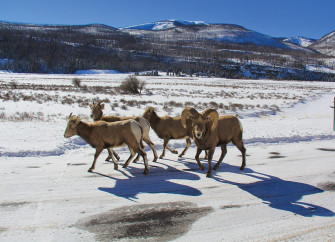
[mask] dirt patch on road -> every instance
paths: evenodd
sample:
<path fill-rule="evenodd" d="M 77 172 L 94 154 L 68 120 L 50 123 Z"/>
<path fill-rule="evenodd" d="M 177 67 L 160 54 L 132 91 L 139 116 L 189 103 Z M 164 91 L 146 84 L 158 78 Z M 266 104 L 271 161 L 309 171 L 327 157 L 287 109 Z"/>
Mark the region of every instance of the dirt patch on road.
<path fill-rule="evenodd" d="M 9 229 L 2 227 L 0 227 L 0 233 L 3 233 L 7 231 Z"/>
<path fill-rule="evenodd" d="M 317 186 L 321 189 L 325 191 L 335 191 L 335 182 L 332 182 L 328 181 L 326 182 L 317 184 Z"/>
<path fill-rule="evenodd" d="M 324 151 L 335 152 L 335 149 L 331 148 L 318 148 L 318 150 Z"/>
<path fill-rule="evenodd" d="M 164 240 L 162 241 L 172 240 L 177 238 L 188 232 L 194 222 L 210 213 L 214 209 L 210 207 L 199 207 L 195 204 L 187 202 L 174 202 L 170 203 L 150 204 L 128 206 L 119 208 L 89 217 L 78 222 L 76 226 L 80 228 L 96 234 L 96 239 L 102 241 L 110 241 L 118 239 L 155 241 Z"/>
<path fill-rule="evenodd" d="M 88 164 L 86 163 L 69 163 L 66 165 L 71 166 L 83 166 Z"/>
<path fill-rule="evenodd" d="M 29 204 L 29 202 L 2 202 L 4 203 L 0 203 L 0 207 L 16 207 L 23 206 Z"/>
<path fill-rule="evenodd" d="M 278 152 L 272 152 L 268 153 L 270 154 L 269 158 L 272 159 L 284 158 L 287 157 L 282 155 Z"/>
<path fill-rule="evenodd" d="M 219 207 L 221 208 L 219 209 L 224 209 L 239 208 L 243 206 L 241 205 L 224 205 Z"/>

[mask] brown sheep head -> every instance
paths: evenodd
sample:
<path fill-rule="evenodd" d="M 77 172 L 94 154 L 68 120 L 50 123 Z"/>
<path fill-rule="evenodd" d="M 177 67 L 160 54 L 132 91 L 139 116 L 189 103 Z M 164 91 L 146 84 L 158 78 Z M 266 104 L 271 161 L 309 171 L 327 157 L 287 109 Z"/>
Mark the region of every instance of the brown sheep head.
<path fill-rule="evenodd" d="M 195 138 L 199 139 L 203 139 L 205 135 L 207 132 L 207 127 L 209 122 L 213 122 L 210 128 L 210 131 L 214 131 L 216 129 L 218 122 L 219 117 L 218 112 L 214 109 L 207 109 L 200 114 L 193 108 L 189 107 L 184 109 L 181 115 L 182 123 L 185 129 L 186 127 L 186 120 L 189 119 L 192 121 L 192 128 Z"/>
<path fill-rule="evenodd" d="M 69 117 L 66 129 L 64 135 L 65 138 L 69 138 L 75 135 L 77 135 L 77 128 L 76 128 L 80 121 L 81 121 L 79 117 L 75 115 L 72 115 L 72 112 Z"/>
<path fill-rule="evenodd" d="M 144 112 L 142 116 L 147 120 L 150 122 L 151 117 L 155 114 L 155 110 L 154 108 L 150 106 L 150 107 L 147 108 Z"/>
<path fill-rule="evenodd" d="M 91 111 L 91 118 L 94 120 L 99 120 L 103 115 L 103 110 L 105 106 L 102 102 L 104 101 L 99 101 L 99 102 L 95 104 L 94 102 L 90 105 Z"/>

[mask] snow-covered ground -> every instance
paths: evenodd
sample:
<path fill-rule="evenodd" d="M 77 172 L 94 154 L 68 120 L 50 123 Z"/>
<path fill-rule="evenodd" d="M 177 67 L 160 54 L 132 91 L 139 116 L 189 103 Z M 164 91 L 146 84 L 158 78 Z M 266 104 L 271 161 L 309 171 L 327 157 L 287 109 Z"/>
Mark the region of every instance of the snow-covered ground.
<path fill-rule="evenodd" d="M 258 80 L 230 80 L 215 78 L 169 77 L 164 75 L 157 77 L 138 77 L 147 84 L 142 96 L 119 94 L 117 88 L 128 75 L 122 74 L 78 75 L 42 75 L 1 73 L 0 78 L 0 132 L 1 183 L 0 220 L 0 241 L 109 241 L 120 240 L 233 241 L 275 241 L 280 240 L 335 241 L 335 133 L 333 129 L 333 102 L 335 95 L 335 83 Z M 195 106 L 200 112 L 207 107 L 216 107 L 221 115 L 228 113 L 237 113 L 244 128 L 244 139 L 247 150 L 247 168 L 240 172 L 241 157 L 239 152 L 232 144 L 228 148 L 228 153 L 219 169 L 209 179 L 198 167 L 194 159 L 195 147 L 193 143 L 183 159 L 167 151 L 165 159 L 159 159 L 157 163 L 149 162 L 150 168 L 149 175 L 143 175 L 144 162 L 132 163 L 125 170 L 122 166 L 130 152 L 125 148 L 115 149 L 121 157 L 119 170 L 115 171 L 112 164 L 104 161 L 107 151 L 100 155 L 94 173 L 87 173 L 93 159 L 94 150 L 78 137 L 67 139 L 63 136 L 66 125 L 66 118 L 72 112 L 90 122 L 90 110 L 87 105 L 98 98 L 108 100 L 105 113 L 121 115 L 141 115 L 147 106 L 154 106 L 159 115 L 178 116 L 185 106 Z M 170 145 L 181 153 L 185 144 L 184 140 L 171 140 Z M 150 134 L 160 155 L 163 143 L 152 130 Z M 81 79 L 81 88 L 74 88 L 73 78 Z M 214 156 L 214 164 L 221 154 L 218 147 Z M 146 146 L 149 161 L 153 159 L 152 151 Z M 203 160 L 206 170 L 208 163 Z"/>

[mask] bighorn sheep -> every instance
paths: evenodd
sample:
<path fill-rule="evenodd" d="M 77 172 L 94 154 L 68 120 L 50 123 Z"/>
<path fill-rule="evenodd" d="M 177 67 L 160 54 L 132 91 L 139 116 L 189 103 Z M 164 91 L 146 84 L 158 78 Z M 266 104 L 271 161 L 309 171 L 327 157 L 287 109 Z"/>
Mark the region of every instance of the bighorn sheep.
<path fill-rule="evenodd" d="M 156 162 L 158 157 L 154 144 L 149 137 L 150 125 L 146 119 L 140 116 L 128 117 L 108 116 L 103 116 L 103 110 L 105 106 L 104 107 L 103 101 L 99 101 L 98 103 L 94 104 L 94 103 L 90 105 L 91 111 L 91 117 L 92 117 L 94 121 L 99 121 L 99 120 L 107 122 L 114 122 L 119 121 L 128 120 L 132 119 L 136 121 L 141 125 L 143 132 L 143 140 L 149 145 L 152 150 L 154 155 L 154 160 L 152 161 Z M 109 160 L 113 156 L 109 155 L 106 160 Z M 135 163 L 139 158 L 139 154 L 134 161 Z M 114 156 L 119 156 L 113 152 Z"/>
<path fill-rule="evenodd" d="M 148 107 L 143 114 L 143 117 L 148 120 L 151 126 L 156 133 L 158 137 L 164 140 L 163 151 L 160 157 L 162 159 L 165 155 L 165 148 L 166 148 L 176 155 L 178 152 L 169 147 L 168 143 L 170 139 L 181 139 L 186 138 L 186 147 L 178 157 L 182 157 L 185 153 L 191 144 L 192 131 L 191 126 L 191 121 L 187 127 L 183 125 L 181 121 L 181 117 L 168 117 L 170 116 L 159 117 L 155 111 L 154 107 Z"/>
<path fill-rule="evenodd" d="M 144 174 L 148 174 L 148 165 L 146 153 L 143 150 L 143 145 L 142 138 L 143 140 L 142 130 L 141 126 L 134 120 L 128 120 L 110 123 L 102 121 L 95 122 L 90 124 L 83 121 L 77 116 L 71 114 L 70 115 L 64 135 L 65 138 L 69 138 L 75 135 L 77 135 L 84 139 L 86 142 L 96 149 L 92 165 L 88 171 L 91 172 L 94 170 L 96 161 L 103 149 L 107 148 L 111 156 L 111 152 L 110 148 L 115 147 L 127 145 L 131 152 L 130 156 L 126 162 L 123 167 L 127 167 L 131 160 L 134 156 L 135 152 L 141 155 L 144 161 L 145 168 L 144 170 Z M 118 164 L 113 157 L 114 169 L 118 170 Z"/>
<path fill-rule="evenodd" d="M 243 144 L 242 137 L 243 130 L 240 122 L 234 115 L 227 115 L 219 117 L 218 112 L 214 109 L 207 109 L 200 114 L 193 108 L 187 107 L 189 108 L 184 109 L 181 116 L 183 125 L 185 128 L 187 125 L 187 121 L 192 120 L 192 129 L 193 139 L 197 147 L 197 152 L 195 158 L 201 170 L 204 170 L 204 166 L 200 162 L 199 155 L 202 150 L 209 150 L 208 155 L 208 166 L 207 177 L 210 177 L 212 170 L 211 163 L 215 148 L 220 145 L 222 152 L 218 162 L 216 164 L 213 169 L 216 170 L 219 166 L 227 152 L 226 145 L 231 142 L 242 152 L 242 164 L 240 168 L 242 171 L 246 165 L 246 150 Z"/>

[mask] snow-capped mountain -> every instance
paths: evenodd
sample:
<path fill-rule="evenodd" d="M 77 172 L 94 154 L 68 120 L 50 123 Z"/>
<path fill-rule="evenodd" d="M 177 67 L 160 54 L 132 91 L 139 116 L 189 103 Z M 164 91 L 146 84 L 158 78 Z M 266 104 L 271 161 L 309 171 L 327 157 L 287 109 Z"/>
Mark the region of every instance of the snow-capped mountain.
<path fill-rule="evenodd" d="M 276 48 L 293 49 L 301 48 L 288 42 L 285 42 L 267 35 L 262 34 L 233 24 L 211 24 L 201 21 L 189 21 L 169 20 L 167 21 L 161 21 L 122 28 L 120 30 L 129 34 L 141 37 L 146 36 L 144 37 L 162 41 L 197 41 L 210 40 L 218 42 L 223 42 L 239 44 L 251 44 L 263 46 L 267 46 Z"/>
<path fill-rule="evenodd" d="M 316 50 L 326 55 L 335 56 L 335 31 L 332 32 L 326 35 L 319 40 L 314 43 L 311 47 Z"/>
<path fill-rule="evenodd" d="M 316 40 L 314 39 L 307 38 L 299 36 L 297 37 L 293 37 L 284 39 L 283 41 L 286 42 L 292 43 L 303 47 L 307 47 L 316 42 Z"/>
<path fill-rule="evenodd" d="M 127 27 L 119 28 L 122 30 L 130 29 L 145 30 L 151 30 L 153 31 L 164 30 L 178 27 L 192 25 L 208 25 L 208 24 L 202 21 L 189 21 L 171 20 L 167 20 L 163 21 L 159 21 L 151 23 L 148 23 L 137 25 Z"/>

